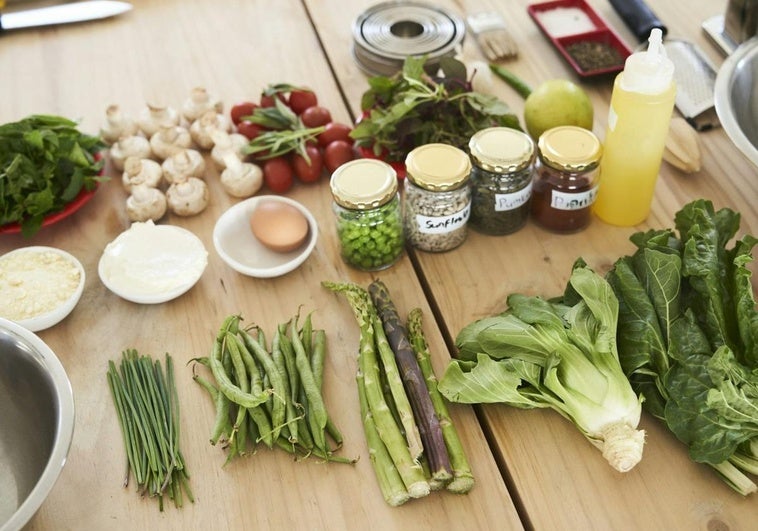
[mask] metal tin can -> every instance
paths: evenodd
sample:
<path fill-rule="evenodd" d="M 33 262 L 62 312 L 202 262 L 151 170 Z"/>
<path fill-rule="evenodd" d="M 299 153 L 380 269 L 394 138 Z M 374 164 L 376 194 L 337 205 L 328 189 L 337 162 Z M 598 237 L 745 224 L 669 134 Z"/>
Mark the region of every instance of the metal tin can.
<path fill-rule="evenodd" d="M 439 143 L 434 143 L 417 147 L 408 154 L 405 161 L 407 173 L 404 188 L 404 202 L 403 217 L 406 237 L 409 243 L 420 250 L 438 252 L 450 250 L 459 246 L 465 241 L 467 234 L 467 224 L 471 210 L 471 196 L 470 179 L 471 163 L 467 153 L 453 146 Z"/>
<path fill-rule="evenodd" d="M 404 235 L 396 173 L 390 165 L 381 161 L 372 159 L 357 159 L 341 165 L 333 173 L 330 180 L 330 185 L 333 198 L 333 206 L 342 259 L 348 264 L 361 270 L 372 271 L 384 269 L 395 263 L 402 255 L 404 248 Z"/>
<path fill-rule="evenodd" d="M 483 233 L 493 235 L 502 235 L 514 232 L 522 227 L 528 219 L 532 189 L 533 165 L 535 154 L 534 142 L 527 134 L 515 129 L 503 127 L 493 127 L 479 131 L 470 138 L 469 149 L 473 164 L 471 172 L 472 206 L 470 221 L 473 228 Z"/>
<path fill-rule="evenodd" d="M 533 188 L 532 207 L 532 215 L 535 222 L 547 229 L 557 232 L 575 232 L 586 228 L 591 219 L 591 207 L 597 195 L 598 175 L 598 167 L 602 153 L 602 145 L 596 136 L 590 131 L 577 126 L 560 126 L 544 132 L 538 139 L 536 171 Z"/>

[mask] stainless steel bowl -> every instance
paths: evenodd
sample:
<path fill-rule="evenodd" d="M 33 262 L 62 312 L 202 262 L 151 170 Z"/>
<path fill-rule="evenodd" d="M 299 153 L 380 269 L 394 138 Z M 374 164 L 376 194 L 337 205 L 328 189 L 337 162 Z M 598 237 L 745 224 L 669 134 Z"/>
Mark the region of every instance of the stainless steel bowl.
<path fill-rule="evenodd" d="M 758 166 L 758 37 L 754 37 L 740 45 L 724 62 L 718 72 L 715 85 L 715 106 L 720 121 L 727 134 L 732 141 L 754 165 Z"/>
<path fill-rule="evenodd" d="M 20 529 L 32 518 L 48 495 L 59 475 L 66 460 L 73 434 L 74 422 L 74 404 L 71 386 L 63 366 L 50 348 L 36 335 L 12 321 L 0 318 L 0 531 L 15 531 Z"/>

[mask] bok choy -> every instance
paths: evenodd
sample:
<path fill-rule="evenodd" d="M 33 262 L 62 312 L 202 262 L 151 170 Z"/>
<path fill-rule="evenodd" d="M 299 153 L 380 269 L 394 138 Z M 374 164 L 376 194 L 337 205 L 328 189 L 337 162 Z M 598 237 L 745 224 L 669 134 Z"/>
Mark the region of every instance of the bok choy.
<path fill-rule="evenodd" d="M 511 294 L 507 299 L 508 309 L 503 313 L 473 322 L 462 329 L 456 339 L 459 356 L 448 365 L 438 388 L 449 401 L 463 403 L 503 403 L 520 408 L 551 408 L 573 423 L 589 441 L 599 449 L 612 467 L 621 472 L 629 471 L 641 460 L 645 436 L 643 431 L 637 429 L 641 413 L 641 401 L 635 393 L 620 366 L 616 344 L 618 302 L 610 284 L 579 260 L 573 270 L 564 294 L 560 299 L 546 300 L 539 297 Z"/>

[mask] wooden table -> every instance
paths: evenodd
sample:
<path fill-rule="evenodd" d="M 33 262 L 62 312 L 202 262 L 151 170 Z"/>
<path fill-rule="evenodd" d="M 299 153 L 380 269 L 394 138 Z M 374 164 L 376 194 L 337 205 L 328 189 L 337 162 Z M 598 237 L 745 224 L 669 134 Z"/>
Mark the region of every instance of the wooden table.
<path fill-rule="evenodd" d="M 451 355 L 452 339 L 467 322 L 503 309 L 506 294 L 516 291 L 552 295 L 563 289 L 574 260 L 579 255 L 600 272 L 632 248 L 627 237 L 637 230 L 672 226 L 674 212 L 694 198 L 705 197 L 742 213 L 742 231 L 758 234 L 758 173 L 719 129 L 702 134 L 703 170 L 690 176 L 663 165 L 650 218 L 638 227 L 622 229 L 595 220 L 586 231 L 564 237 L 545 232 L 530 223 L 514 235 L 496 238 L 472 233 L 461 248 L 441 255 L 410 251 L 398 264 L 379 274 L 361 273 L 342 264 L 332 226 L 331 199 L 325 179 L 317 185 L 296 185 L 288 195 L 306 205 L 320 222 L 321 235 L 313 255 L 293 273 L 269 281 L 245 277 L 226 266 L 213 249 L 211 234 L 216 218 L 233 203 L 210 172 L 211 204 L 203 214 L 190 218 L 167 217 L 166 221 L 197 233 L 209 250 L 209 266 L 193 290 L 170 303 L 143 306 L 124 301 L 105 288 L 97 276 L 97 263 L 105 245 L 129 226 L 124 207 L 125 193 L 117 178 L 101 186 L 93 200 L 75 215 L 29 238 L 0 234 L 0 253 L 25 245 L 52 245 L 74 253 L 86 267 L 87 279 L 81 303 L 64 322 L 39 334 L 62 359 L 75 392 L 76 426 L 68 461 L 53 491 L 31 523 L 29 529 L 430 529 L 750 529 L 758 514 L 755 496 L 744 499 L 725 486 L 710 468 L 690 462 L 685 447 L 646 413 L 641 424 L 648 432 L 644 461 L 624 476 L 613 471 L 575 429 L 553 412 L 516 410 L 503 406 L 451 407 L 478 482 L 468 496 L 438 493 L 393 509 L 384 503 L 371 470 L 361 427 L 354 378 L 358 331 L 346 302 L 319 286 L 322 280 L 350 280 L 365 285 L 378 276 L 388 285 L 401 312 L 421 307 L 437 373 L 441 375 Z M 179 106 L 194 86 L 204 86 L 227 103 L 256 98 L 267 83 L 286 82 L 311 86 L 338 121 L 354 121 L 367 78 L 350 56 L 351 23 L 371 2 L 367 0 L 195 1 L 134 2 L 133 12 L 105 21 L 4 34 L 0 39 L 0 65 L 4 71 L 0 122 L 14 121 L 33 113 L 57 114 L 81 120 L 82 131 L 97 132 L 110 103 L 136 114 L 148 101 Z M 327 331 L 330 348 L 325 383 L 326 403 L 346 437 L 342 455 L 361 457 L 355 466 L 322 463 L 312 459 L 297 463 L 281 451 L 262 451 L 224 467 L 224 453 L 207 442 L 214 411 L 206 395 L 192 381 L 188 360 L 208 353 L 214 334 L 224 317 L 235 312 L 271 331 L 301 308 L 314 311 L 314 323 Z M 123 487 L 124 452 L 105 377 L 106 364 L 128 347 L 159 356 L 168 351 L 177 360 L 183 444 L 197 502 L 159 512 L 156 504 Z M 534 85 L 553 76 L 577 80 L 526 13 L 527 1 L 461 0 L 439 3 L 460 13 L 492 8 L 505 14 L 522 53 L 508 67 Z M 671 33 L 696 41 L 718 65 L 722 59 L 699 30 L 703 18 L 724 12 L 726 1 L 650 2 Z M 604 132 L 612 83 L 606 79 L 582 83 L 595 103 L 595 132 Z M 631 46 L 637 42 L 605 1 L 590 2 Z M 502 83 L 493 90 L 520 113 L 524 102 Z M 482 59 L 471 38 L 462 47 L 466 59 Z"/>

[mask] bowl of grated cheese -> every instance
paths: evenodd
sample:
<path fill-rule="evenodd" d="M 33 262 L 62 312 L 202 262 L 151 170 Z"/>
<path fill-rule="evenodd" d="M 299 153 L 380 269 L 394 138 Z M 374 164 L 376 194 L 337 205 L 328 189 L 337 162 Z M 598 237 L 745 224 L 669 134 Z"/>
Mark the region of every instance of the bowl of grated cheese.
<path fill-rule="evenodd" d="M 0 317 L 13 321 L 33 332 L 44 330 L 57 324 L 69 315 L 79 301 L 83 291 L 85 280 L 85 271 L 79 260 L 69 253 L 60 249 L 44 246 L 31 246 L 17 249 L 0 256 L 0 293 L 3 293 L 3 303 L 0 307 Z"/>

